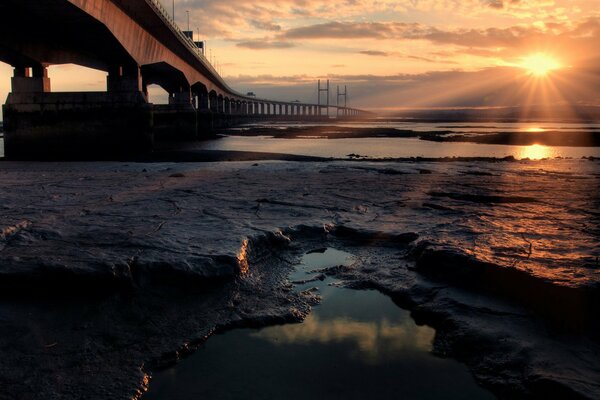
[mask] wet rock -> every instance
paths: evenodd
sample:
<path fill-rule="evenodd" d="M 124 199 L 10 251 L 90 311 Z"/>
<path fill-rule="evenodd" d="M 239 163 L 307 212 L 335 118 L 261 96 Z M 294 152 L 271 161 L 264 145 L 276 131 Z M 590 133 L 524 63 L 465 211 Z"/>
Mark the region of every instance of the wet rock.
<path fill-rule="evenodd" d="M 432 209 L 440 211 L 455 211 L 452 208 L 437 204 L 433 203 L 425 202 L 424 204 L 423 202 L 423 207 Z"/>
<path fill-rule="evenodd" d="M 600 292 L 597 285 L 579 287 L 548 280 L 509 266 L 504 266 L 482 261 L 457 249 L 425 241 L 421 241 L 411 252 L 415 260 L 418 272 L 435 279 L 450 282 L 454 285 L 505 297 L 518 302 L 532 309 L 557 323 L 564 324 L 572 328 L 598 327 L 594 311 L 600 302 Z"/>
<path fill-rule="evenodd" d="M 529 203 L 533 203 L 537 202 L 537 199 L 531 197 L 519 196 L 511 196 L 489 195 L 481 195 L 462 193 L 431 192 L 427 193 L 433 197 L 446 197 L 454 200 L 465 201 L 484 204 L 508 204 Z"/>
<path fill-rule="evenodd" d="M 338 237 L 347 239 L 362 244 L 385 244 L 394 246 L 395 245 L 406 245 L 415 241 L 419 238 L 419 235 L 413 232 L 399 233 L 393 233 L 369 230 L 367 229 L 361 229 L 340 225 L 341 226 L 336 226 L 330 229 L 330 233 Z"/>
<path fill-rule="evenodd" d="M 313 282 L 322 281 L 323 281 L 328 277 L 324 274 L 319 274 L 304 280 L 299 280 L 291 282 L 296 285 L 301 285 Z"/>

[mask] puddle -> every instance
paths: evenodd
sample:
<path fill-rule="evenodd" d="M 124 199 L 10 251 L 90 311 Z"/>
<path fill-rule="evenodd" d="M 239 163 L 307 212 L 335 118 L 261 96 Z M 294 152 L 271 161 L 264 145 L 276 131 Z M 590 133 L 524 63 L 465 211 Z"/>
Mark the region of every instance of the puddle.
<path fill-rule="evenodd" d="M 387 297 L 377 291 L 359 291 L 330 286 L 331 277 L 324 280 L 295 285 L 298 291 L 317 286 L 324 300 L 303 323 L 269 327 L 261 329 L 238 329 L 212 337 L 192 356 L 170 369 L 154 374 L 149 391 L 143 399 L 186 399 L 195 398 L 218 399 L 305 399 L 309 398 L 380 399 L 396 398 L 413 399 L 494 399 L 493 395 L 477 385 L 465 366 L 455 361 L 436 357 L 431 354 L 432 342 L 435 332 L 432 328 L 417 326 L 406 311 L 399 308 Z M 320 249 L 306 254 L 296 272 L 290 276 L 290 281 L 303 281 L 319 274 L 310 271 L 342 265 L 350 265 L 356 260 L 351 254 L 333 249 Z"/>

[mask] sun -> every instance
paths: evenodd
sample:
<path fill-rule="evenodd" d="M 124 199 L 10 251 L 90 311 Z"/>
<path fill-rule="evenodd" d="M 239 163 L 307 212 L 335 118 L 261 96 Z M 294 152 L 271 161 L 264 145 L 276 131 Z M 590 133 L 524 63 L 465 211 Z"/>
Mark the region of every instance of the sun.
<path fill-rule="evenodd" d="M 551 72 L 561 68 L 562 66 L 559 61 L 552 57 L 548 55 L 541 53 L 536 53 L 538 54 L 533 54 L 523 58 L 522 57 L 522 61 L 517 65 L 528 71 L 529 74 L 538 77 L 543 77 L 547 76 Z"/>

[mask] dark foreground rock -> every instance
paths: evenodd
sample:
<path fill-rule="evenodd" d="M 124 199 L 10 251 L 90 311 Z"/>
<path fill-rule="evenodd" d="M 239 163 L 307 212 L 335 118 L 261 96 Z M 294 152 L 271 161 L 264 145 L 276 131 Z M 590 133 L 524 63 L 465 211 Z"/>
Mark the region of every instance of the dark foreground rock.
<path fill-rule="evenodd" d="M 141 396 L 153 370 L 178 360 L 216 331 L 237 327 L 301 321 L 319 297 L 313 293 L 293 293 L 286 276 L 303 253 L 333 245 L 356 255 L 358 261 L 350 268 L 340 267 L 313 273 L 337 276 L 341 284 L 359 289 L 376 288 L 389 294 L 398 304 L 411 310 L 415 319 L 437 329 L 434 347 L 438 355 L 455 357 L 469 365 L 479 382 L 505 398 L 531 397 L 600 398 L 600 352 L 596 327 L 597 303 L 600 209 L 598 194 L 600 164 L 594 160 L 495 163 L 437 162 L 288 162 L 176 164 L 74 163 L 0 163 L 0 382 L 2 399 L 128 399 Z M 561 323 L 572 315 L 583 319 Z"/>

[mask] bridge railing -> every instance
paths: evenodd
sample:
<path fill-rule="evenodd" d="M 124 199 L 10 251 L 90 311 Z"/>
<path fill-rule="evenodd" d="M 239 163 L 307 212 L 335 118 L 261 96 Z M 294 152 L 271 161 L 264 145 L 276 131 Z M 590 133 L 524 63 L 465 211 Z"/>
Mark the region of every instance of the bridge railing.
<path fill-rule="evenodd" d="M 201 62 L 218 81 L 225 88 L 233 94 L 241 95 L 229 88 L 229 87 L 210 62 L 196 45 L 193 40 L 184 34 L 175 21 L 173 17 L 167 11 L 159 0 L 145 0 L 156 12 L 171 29 L 175 34 Z"/>
<path fill-rule="evenodd" d="M 229 87 L 228 85 L 213 66 L 196 45 L 193 40 L 184 34 L 177 24 L 173 17 L 165 8 L 159 0 L 145 0 L 155 11 L 158 15 L 179 39 L 203 65 L 218 81 L 222 87 L 235 96 L 258 102 L 264 101 L 265 102 L 270 101 L 266 99 L 252 98 L 238 92 Z M 314 106 L 319 106 L 315 104 L 299 103 L 299 105 Z M 284 104 L 289 102 L 274 101 L 273 104 Z M 333 108 L 343 109 L 345 107 L 329 106 Z M 346 109 L 352 110 L 350 107 Z"/>

